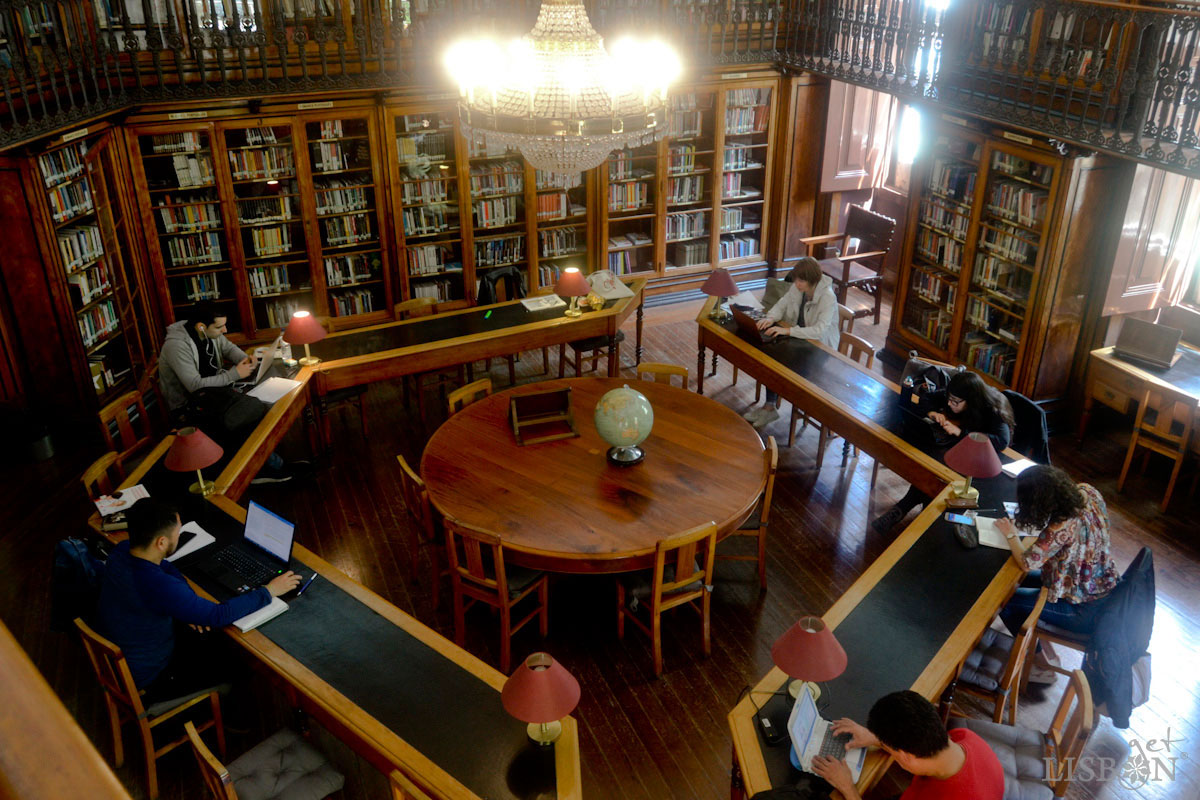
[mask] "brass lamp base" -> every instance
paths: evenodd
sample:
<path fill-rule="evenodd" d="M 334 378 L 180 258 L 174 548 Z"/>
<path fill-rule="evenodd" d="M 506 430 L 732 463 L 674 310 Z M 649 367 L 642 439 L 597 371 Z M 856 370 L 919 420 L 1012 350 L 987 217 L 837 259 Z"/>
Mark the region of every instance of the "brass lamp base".
<path fill-rule="evenodd" d="M 799 697 L 801 691 L 806 689 L 812 696 L 815 703 L 821 695 L 821 689 L 819 685 L 815 683 L 798 679 L 794 679 L 788 683 L 788 693 L 794 699 Z"/>
<path fill-rule="evenodd" d="M 305 356 L 306 357 L 301 357 L 298 361 L 299 364 L 303 366 L 314 366 L 321 363 L 321 359 L 317 357 Z"/>
<path fill-rule="evenodd" d="M 215 492 L 216 486 L 215 482 L 211 481 L 204 481 L 202 480 L 189 485 L 189 493 L 200 495 L 204 497 L 210 496 Z"/>
<path fill-rule="evenodd" d="M 978 508 L 979 493 L 978 489 L 968 484 L 965 485 L 958 486 L 948 495 L 945 502 L 948 508 L 961 509 Z"/>
<path fill-rule="evenodd" d="M 543 746 L 548 746 L 558 739 L 562 732 L 562 725 L 560 721 L 553 721 L 548 723 L 530 723 L 527 727 L 527 733 L 530 739 Z"/>
<path fill-rule="evenodd" d="M 719 302 L 710 313 L 709 318 L 715 321 L 722 322 L 726 321 L 731 315 L 726 309 L 725 310 Z"/>
<path fill-rule="evenodd" d="M 564 316 L 575 318 L 582 315 L 582 311 L 579 307 L 579 297 L 571 297 L 568 307 L 564 313 Z"/>

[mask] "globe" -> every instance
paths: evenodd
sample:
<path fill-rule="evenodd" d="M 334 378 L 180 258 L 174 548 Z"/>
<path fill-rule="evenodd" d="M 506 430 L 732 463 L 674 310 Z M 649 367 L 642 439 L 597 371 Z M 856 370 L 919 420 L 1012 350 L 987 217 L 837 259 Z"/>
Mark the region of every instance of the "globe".
<path fill-rule="evenodd" d="M 594 414 L 595 426 L 601 438 L 612 446 L 607 453 L 608 461 L 614 465 L 627 466 L 639 463 L 644 459 L 644 451 L 639 446 L 650 434 L 654 419 L 652 406 L 645 396 L 626 385 L 604 394 L 597 403 Z"/>

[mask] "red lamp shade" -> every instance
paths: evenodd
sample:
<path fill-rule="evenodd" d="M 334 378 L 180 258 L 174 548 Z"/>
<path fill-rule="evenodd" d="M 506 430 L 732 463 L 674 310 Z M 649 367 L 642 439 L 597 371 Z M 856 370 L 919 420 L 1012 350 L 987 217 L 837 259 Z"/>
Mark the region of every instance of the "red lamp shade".
<path fill-rule="evenodd" d="M 290 344 L 299 345 L 304 345 L 317 342 L 326 337 L 327 333 L 315 318 L 308 311 L 300 310 L 293 314 L 283 334 L 284 341 Z"/>
<path fill-rule="evenodd" d="M 804 681 L 819 682 L 831 680 L 844 672 L 847 664 L 847 655 L 833 633 L 819 616 L 805 616 L 778 638 L 772 648 L 772 658 L 776 666 L 791 677 Z"/>
<path fill-rule="evenodd" d="M 730 297 L 738 294 L 738 288 L 731 276 L 725 268 L 716 268 L 709 275 L 700 290 L 707 295 L 721 297 Z"/>
<path fill-rule="evenodd" d="M 554 290 L 556 294 L 562 297 L 580 297 L 588 295 L 591 291 L 591 286 L 578 268 L 570 267 L 563 270 Z"/>
<path fill-rule="evenodd" d="M 1001 472 L 1001 463 L 995 450 L 987 436 L 981 433 L 970 433 L 946 452 L 943 463 L 963 476 L 971 478 L 993 478 Z"/>
<path fill-rule="evenodd" d="M 179 430 L 164 461 L 166 468 L 173 471 L 184 472 L 206 468 L 217 462 L 223 456 L 223 448 L 196 427 L 186 427 Z"/>
<path fill-rule="evenodd" d="M 505 710 L 516 719 L 529 723 L 546 723 L 559 720 L 568 715 L 575 709 L 580 697 L 580 687 L 577 680 L 559 663 L 545 652 L 531 654 L 513 673 L 507 680 L 502 690 L 501 699 Z"/>

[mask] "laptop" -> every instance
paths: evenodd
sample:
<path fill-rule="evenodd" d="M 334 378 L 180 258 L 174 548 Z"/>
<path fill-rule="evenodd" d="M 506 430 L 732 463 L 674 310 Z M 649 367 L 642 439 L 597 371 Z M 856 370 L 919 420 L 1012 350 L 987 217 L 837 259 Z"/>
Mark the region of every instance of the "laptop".
<path fill-rule="evenodd" d="M 1161 369 L 1169 369 L 1181 357 L 1177 350 L 1182 334 L 1181 330 L 1128 317 L 1123 323 L 1114 348 L 1114 354 L 1121 359 Z"/>
<path fill-rule="evenodd" d="M 255 589 L 287 570 L 291 558 L 295 525 L 254 502 L 249 502 L 243 538 L 235 540 L 214 552 L 197 565 L 198 569 L 232 593 L 238 594 Z"/>
<path fill-rule="evenodd" d="M 776 341 L 776 336 L 768 336 L 757 327 L 757 319 L 762 319 L 761 314 L 756 318 L 735 306 L 731 306 L 732 314 L 739 332 L 743 337 L 754 343 L 766 344 Z"/>
<path fill-rule="evenodd" d="M 793 766 L 806 772 L 811 772 L 812 760 L 817 756 L 829 756 L 835 758 L 845 759 L 855 783 L 859 781 L 867 753 L 867 748 L 846 750 L 845 744 L 850 738 L 849 734 L 833 735 L 831 724 L 820 716 L 811 693 L 805 687 L 797 698 L 788 721 L 788 731 L 792 744 L 790 759 Z"/>
<path fill-rule="evenodd" d="M 280 355 L 283 338 L 284 334 L 280 333 L 269 348 L 264 351 L 259 363 L 257 371 L 253 377 L 242 381 L 236 381 L 233 385 L 235 389 L 244 390 L 252 388 L 264 381 L 276 358 Z"/>

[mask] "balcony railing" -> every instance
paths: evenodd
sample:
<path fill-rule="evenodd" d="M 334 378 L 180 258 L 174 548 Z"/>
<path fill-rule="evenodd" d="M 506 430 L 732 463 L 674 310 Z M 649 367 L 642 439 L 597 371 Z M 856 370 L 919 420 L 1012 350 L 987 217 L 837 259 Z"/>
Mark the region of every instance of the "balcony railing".
<path fill-rule="evenodd" d="M 1200 177 L 1200 14 L 1187 6 L 1130 5 L 1093 0 L 950 0 L 948 8 L 934 0 L 587 0 L 591 19 L 605 37 L 653 28 L 672 38 L 693 68 L 726 64 L 763 64 L 810 72 L 882 90 L 939 107 L 1007 122 L 1080 147 L 1105 150 Z M 0 0 L 0 148 L 131 105 L 176 100 L 389 88 L 446 88 L 439 57 L 448 38 L 471 30 L 518 36 L 530 27 L 538 9 L 535 0 Z"/>

